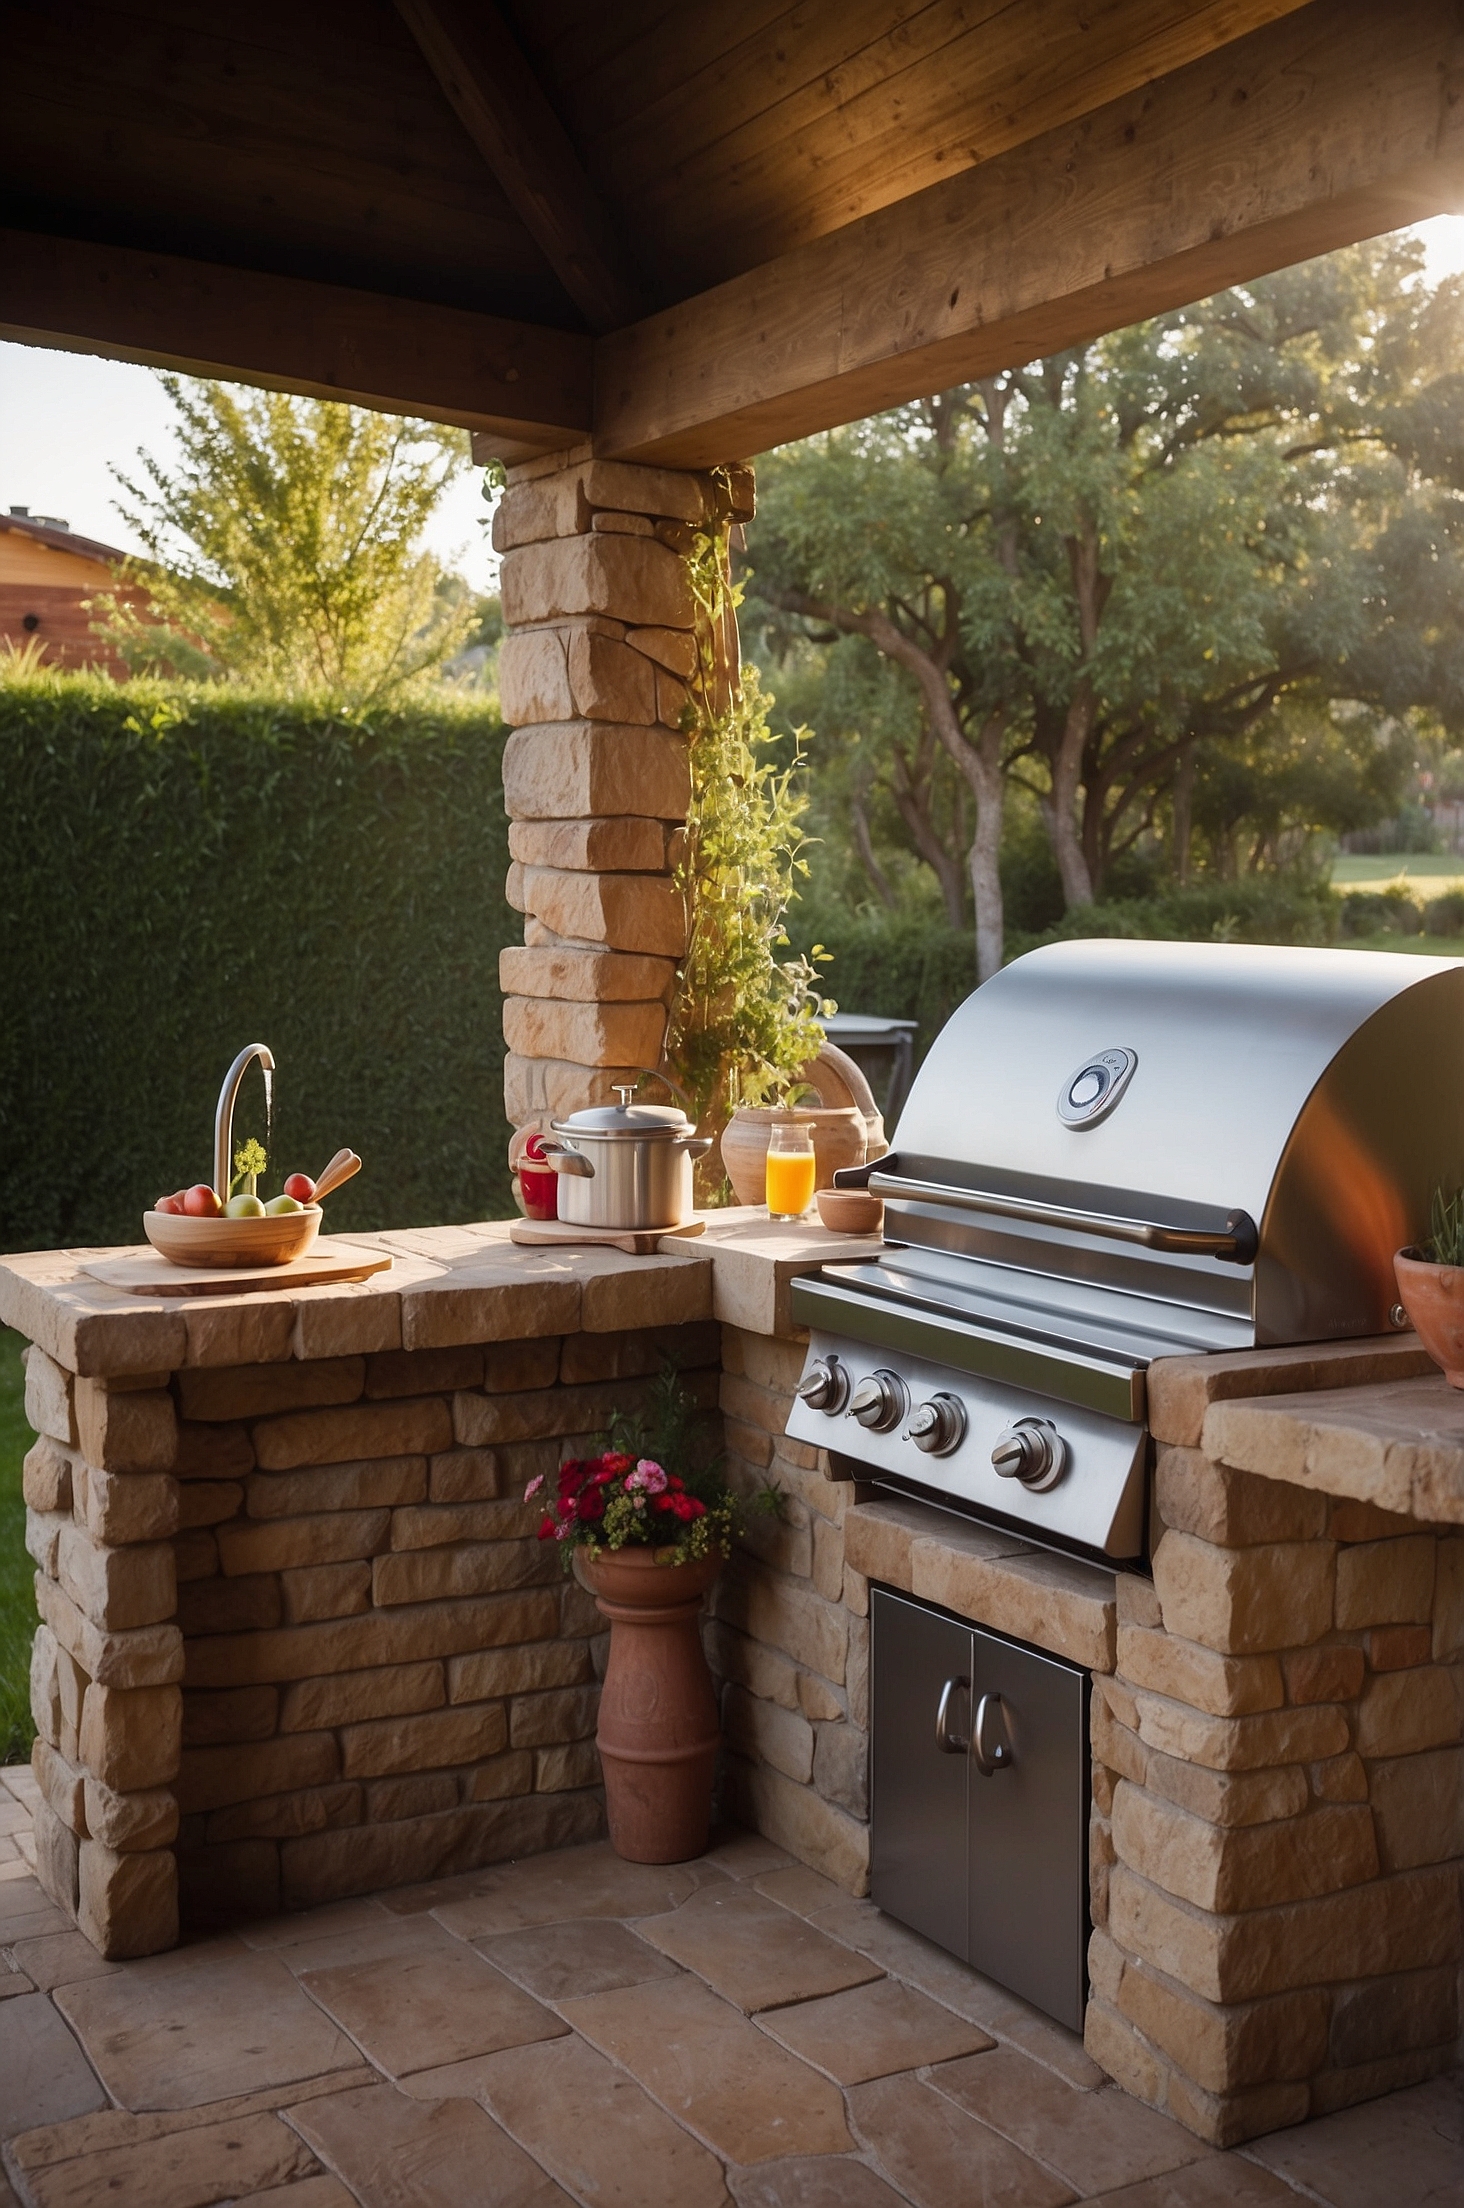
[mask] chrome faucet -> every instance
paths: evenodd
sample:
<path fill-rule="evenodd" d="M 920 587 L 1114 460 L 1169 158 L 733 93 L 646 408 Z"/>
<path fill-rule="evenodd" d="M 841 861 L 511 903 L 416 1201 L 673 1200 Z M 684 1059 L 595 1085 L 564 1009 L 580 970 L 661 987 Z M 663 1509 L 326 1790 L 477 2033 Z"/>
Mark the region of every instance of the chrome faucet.
<path fill-rule="evenodd" d="M 232 1064 L 221 1087 L 216 1111 L 214 1149 L 214 1189 L 221 1207 L 228 1203 L 231 1177 L 233 1117 L 237 1095 L 243 1076 L 251 1062 L 257 1058 L 263 1070 L 266 1096 L 267 1132 L 272 1114 L 272 1081 L 274 1062 L 271 1051 L 263 1043 L 253 1043 L 243 1049 Z"/>

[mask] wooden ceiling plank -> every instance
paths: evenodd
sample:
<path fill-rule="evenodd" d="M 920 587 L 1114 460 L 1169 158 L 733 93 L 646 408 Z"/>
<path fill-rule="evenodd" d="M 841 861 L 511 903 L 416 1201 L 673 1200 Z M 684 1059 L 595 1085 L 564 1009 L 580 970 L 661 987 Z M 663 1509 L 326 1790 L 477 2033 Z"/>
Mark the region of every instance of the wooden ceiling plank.
<path fill-rule="evenodd" d="M 495 432 L 519 455 L 557 449 L 584 437 L 590 420 L 591 340 L 582 336 L 348 288 L 85 242 L 0 230 L 0 337 L 71 350 L 85 351 Z"/>
<path fill-rule="evenodd" d="M 646 138 L 622 160 L 627 196 L 679 275 L 694 265 L 714 280 L 763 262 L 1087 112 L 1305 4 L 1306 0 L 1231 0 L 1114 0 L 1100 8 L 1080 8 L 1075 0 L 1019 0 L 983 26 L 920 47 L 914 35 L 881 42 L 686 157 L 655 169 L 647 165 Z M 952 5 L 939 9 L 948 31 L 961 10 Z M 935 9 L 917 27 L 935 33 Z"/>
<path fill-rule="evenodd" d="M 635 318 L 645 303 L 613 224 L 502 15 L 486 0 L 395 0 L 400 14 L 416 38 L 448 101 L 517 212 L 593 330 L 613 329 Z"/>
<path fill-rule="evenodd" d="M 611 456 L 687 467 L 731 460 L 1082 340 L 1282 266 L 1464 203 L 1464 37 L 1454 0 L 1313 0 L 1311 6 L 1100 110 L 600 342 L 596 355 L 596 451 Z"/>

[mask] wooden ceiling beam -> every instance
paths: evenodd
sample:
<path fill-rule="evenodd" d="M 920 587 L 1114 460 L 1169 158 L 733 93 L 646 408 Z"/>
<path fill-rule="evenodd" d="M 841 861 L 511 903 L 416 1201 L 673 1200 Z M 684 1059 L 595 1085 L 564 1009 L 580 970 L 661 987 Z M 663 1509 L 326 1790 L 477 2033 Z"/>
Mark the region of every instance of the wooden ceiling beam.
<path fill-rule="evenodd" d="M 522 460 L 584 438 L 591 419 L 591 339 L 424 302 L 174 257 L 23 232 L 0 231 L 0 337 L 121 358 L 193 374 L 211 375 L 490 432 L 502 457 Z"/>
<path fill-rule="evenodd" d="M 609 331 L 636 319 L 646 304 L 609 214 L 589 180 L 570 141 L 508 25 L 490 0 L 396 0 L 396 5 L 463 126 L 592 330 Z"/>
<path fill-rule="evenodd" d="M 595 449 L 604 455 L 694 468 L 741 458 L 1090 338 L 1297 261 L 1464 205 L 1464 28 L 1454 0 L 1313 0 L 1311 5 L 1083 117 L 608 337 L 595 347 Z"/>

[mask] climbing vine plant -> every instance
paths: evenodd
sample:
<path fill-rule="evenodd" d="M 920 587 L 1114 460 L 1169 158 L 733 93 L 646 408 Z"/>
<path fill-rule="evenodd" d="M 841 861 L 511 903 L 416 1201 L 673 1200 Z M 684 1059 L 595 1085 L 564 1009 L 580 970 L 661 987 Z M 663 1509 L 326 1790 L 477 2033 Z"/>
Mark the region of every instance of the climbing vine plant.
<path fill-rule="evenodd" d="M 794 731 L 792 758 L 780 757 L 767 719 L 774 700 L 763 688 L 756 667 L 738 664 L 736 617 L 742 589 L 730 579 L 728 521 L 723 515 L 698 532 L 687 557 L 695 603 L 696 662 L 681 726 L 691 739 L 691 803 L 675 882 L 686 903 L 688 949 L 680 970 L 667 1038 L 667 1065 L 689 1094 L 703 1129 L 718 1130 L 738 1105 L 763 1105 L 786 1100 L 800 1067 L 816 1056 L 824 1040 L 818 1017 L 835 1009 L 818 989 L 819 946 L 809 958 L 792 954 L 784 922 L 800 878 L 807 878 L 807 730 Z"/>

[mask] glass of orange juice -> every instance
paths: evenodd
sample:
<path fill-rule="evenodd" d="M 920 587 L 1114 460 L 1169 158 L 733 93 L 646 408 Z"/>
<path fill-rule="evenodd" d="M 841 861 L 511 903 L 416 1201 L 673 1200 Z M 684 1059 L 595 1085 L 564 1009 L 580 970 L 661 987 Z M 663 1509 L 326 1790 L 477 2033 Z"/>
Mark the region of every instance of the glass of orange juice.
<path fill-rule="evenodd" d="M 791 1121 L 773 1125 L 766 1161 L 766 1198 L 770 1219 L 783 1221 L 797 1220 L 807 1212 L 815 1194 L 816 1164 L 812 1128 L 806 1123 Z"/>

